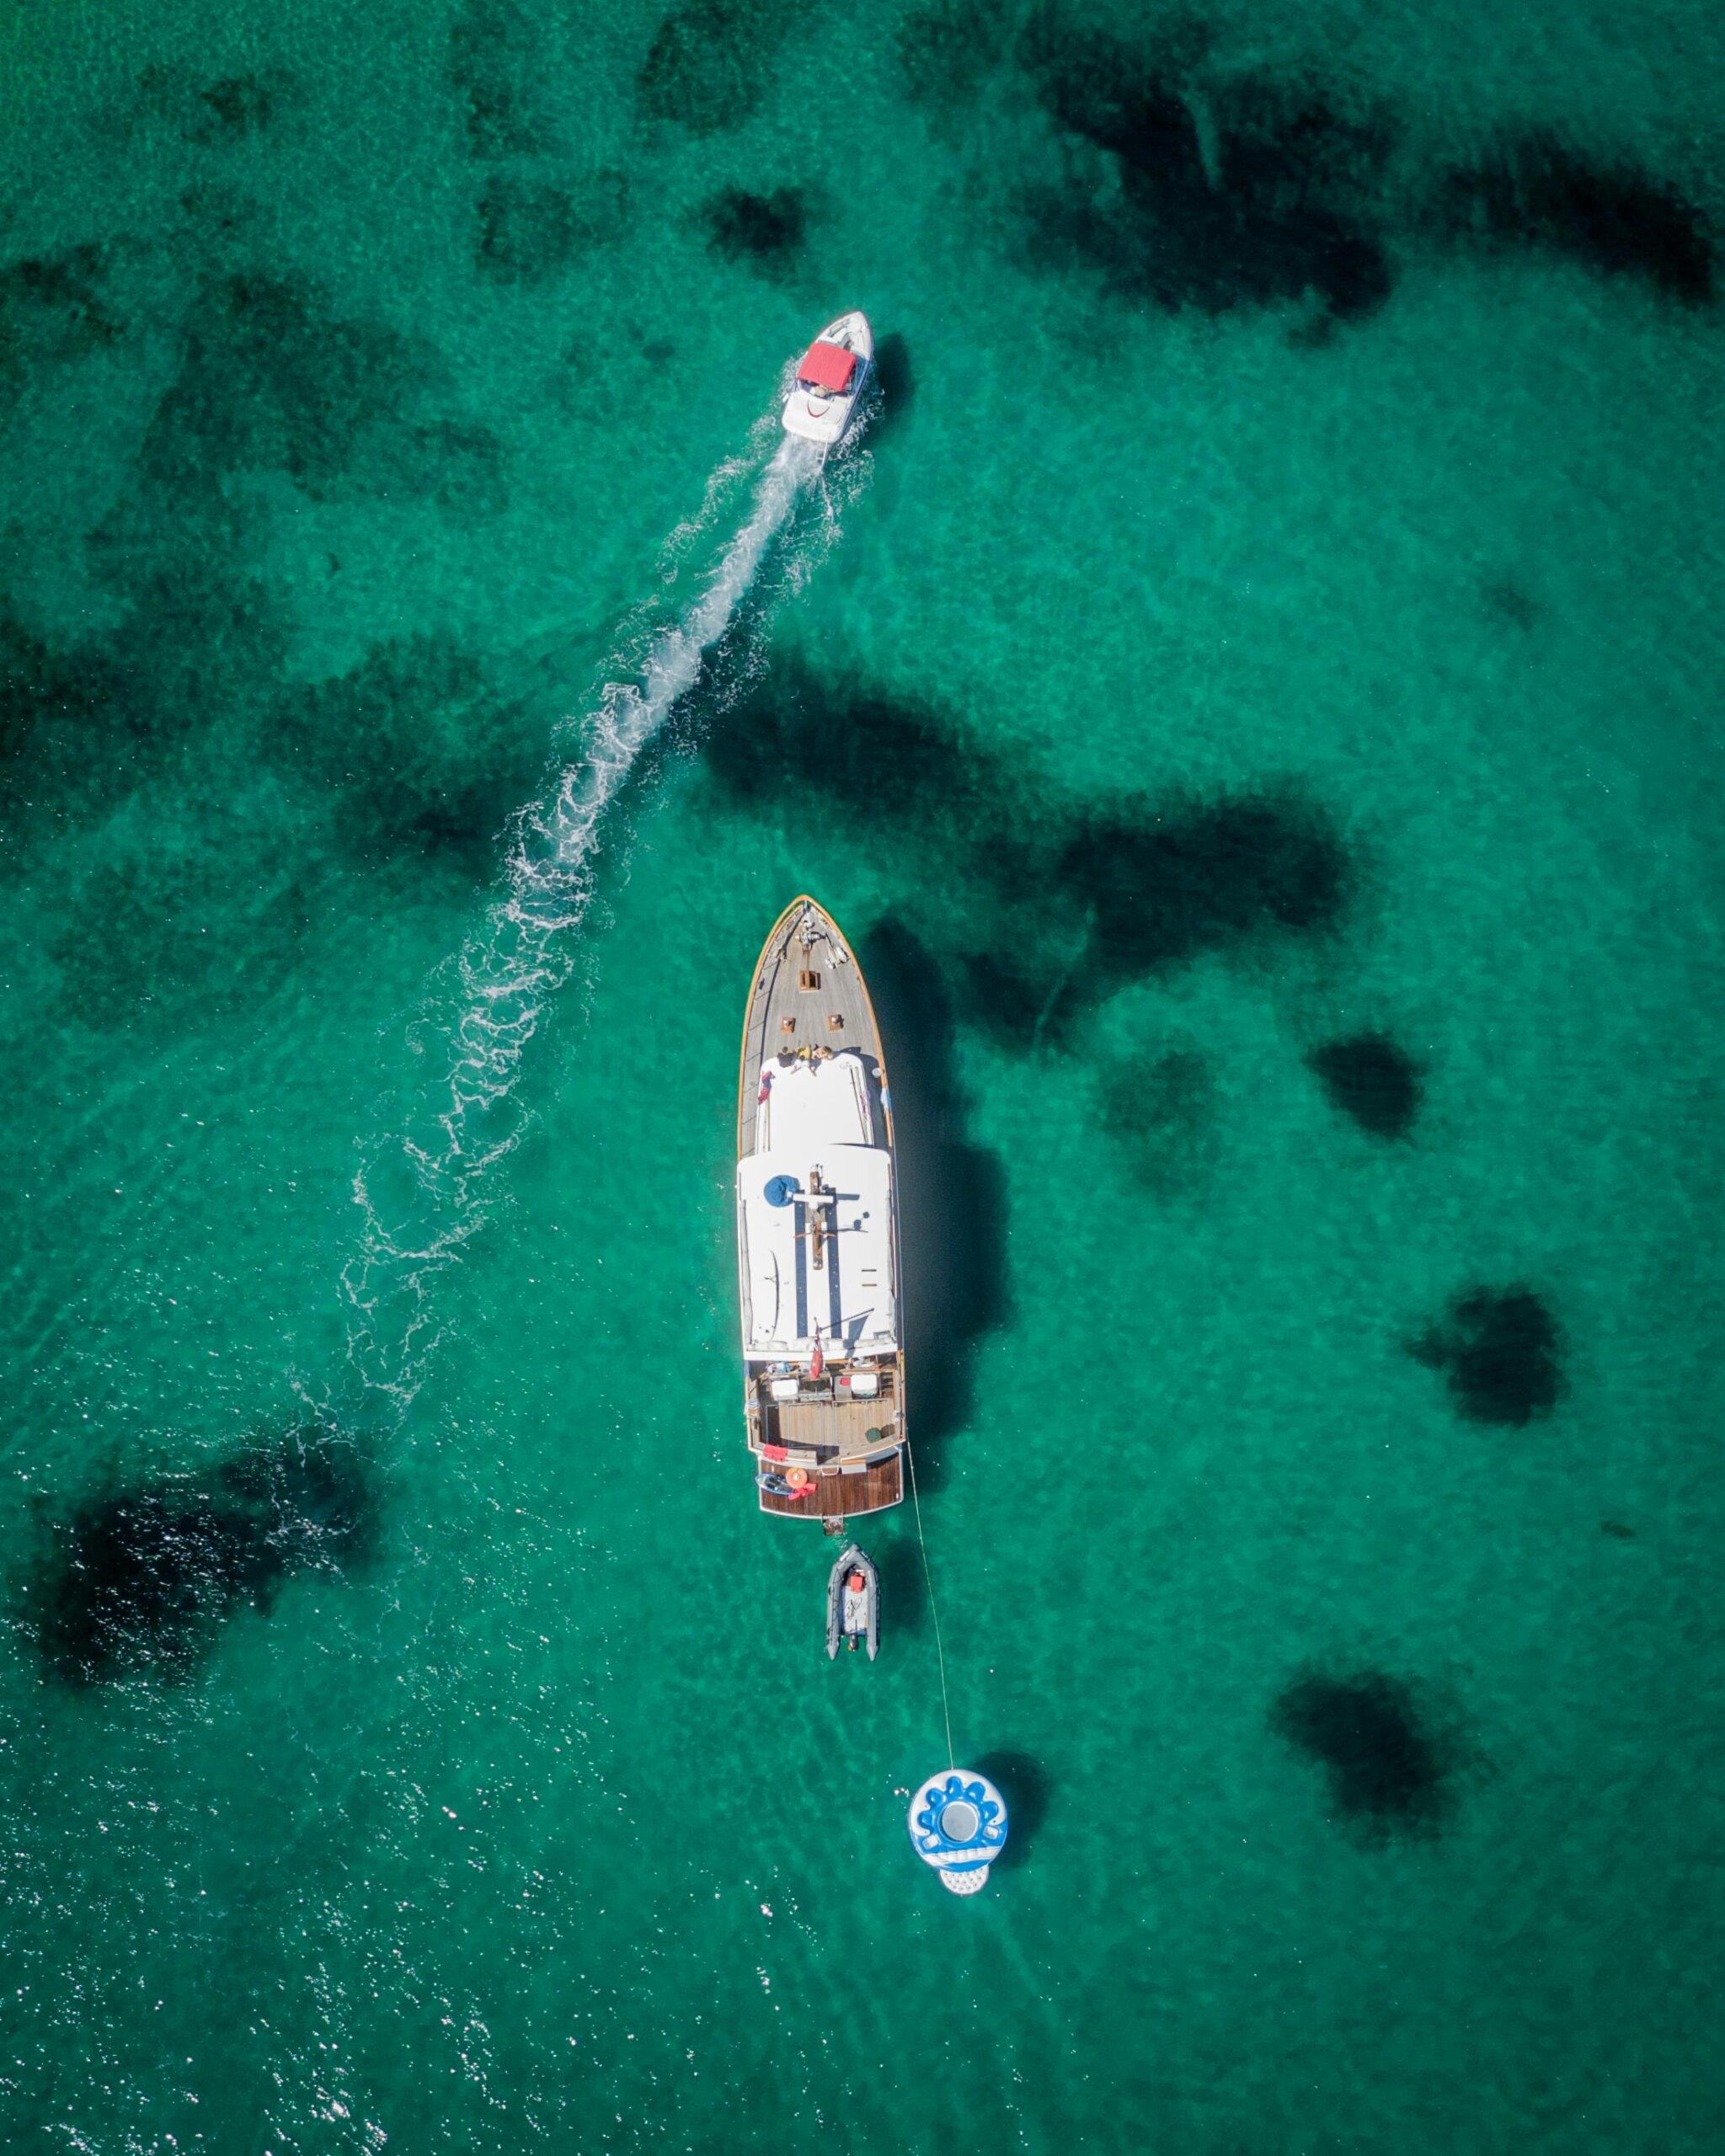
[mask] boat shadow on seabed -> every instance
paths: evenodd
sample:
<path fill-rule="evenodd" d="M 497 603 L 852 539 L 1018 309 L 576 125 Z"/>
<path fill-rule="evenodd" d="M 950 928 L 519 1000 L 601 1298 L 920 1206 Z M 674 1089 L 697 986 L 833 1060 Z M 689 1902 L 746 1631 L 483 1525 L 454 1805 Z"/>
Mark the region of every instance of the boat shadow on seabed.
<path fill-rule="evenodd" d="M 967 1103 L 957 1077 L 953 1011 L 937 968 L 916 937 L 900 921 L 888 916 L 859 941 L 858 954 L 875 1002 L 890 1081 L 899 1181 L 908 1401 L 918 1478 L 925 1495 L 944 1482 L 948 1440 L 969 1422 L 973 1402 L 975 1352 L 983 1337 L 1012 1321 L 1005 1268 L 1007 1202 L 1005 1171 L 998 1155 L 965 1136 Z"/>
<path fill-rule="evenodd" d="M 1016 1750 L 1002 1749 L 985 1753 L 975 1761 L 975 1770 L 995 1784 L 1006 1801 L 1012 1831 L 995 1865 L 996 1870 L 1006 1871 L 1019 1869 L 1031 1859 L 1033 1846 L 1049 1808 L 1050 1781 L 1043 1766 L 1031 1754 Z"/>

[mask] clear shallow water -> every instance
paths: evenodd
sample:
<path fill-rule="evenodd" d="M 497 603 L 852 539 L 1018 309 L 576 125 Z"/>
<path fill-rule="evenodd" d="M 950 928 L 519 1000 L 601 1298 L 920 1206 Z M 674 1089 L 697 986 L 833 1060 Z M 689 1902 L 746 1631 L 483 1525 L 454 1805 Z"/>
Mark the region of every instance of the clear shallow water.
<path fill-rule="evenodd" d="M 1571 11 L 1486 24 L 1342 11 L 1124 29 L 1125 58 L 981 19 L 847 25 L 835 49 L 773 13 L 49 13 L 12 33 L 7 148 L 5 2101 L 13 2134 L 103 2150 L 580 2146 L 1670 2149 L 1712 2144 L 1719 2091 L 1717 305 L 1686 291 L 1680 223 L 1621 181 L 1633 167 L 1720 227 L 1706 18 Z M 932 1636 L 907 1521 L 870 1536 L 895 1597 L 873 1669 L 825 1667 L 819 1538 L 773 1532 L 749 1511 L 735 1412 L 729 1202 L 735 1027 L 764 926 L 796 889 L 814 889 L 863 942 L 907 1101 L 931 1542 L 964 1755 L 994 1764 L 1016 1804 L 1015 1861 L 974 1904 L 939 1893 L 901 1836 L 902 1796 L 938 1762 Z M 447 1068 L 461 957 L 509 893 L 510 817 L 587 767 L 583 716 L 702 589 L 747 515 L 776 370 L 812 324 L 858 299 L 900 339 L 879 422 L 823 500 L 808 496 L 769 552 L 737 636 L 617 792 L 484 1181 L 489 1224 L 421 1278 L 413 1385 L 381 1390 L 343 1284 L 364 1252 L 355 1187 L 422 1226 L 417 1184 L 374 1180 Z M 189 1629 L 136 1595 L 130 1641 L 78 1629 L 115 1514 L 159 1529 L 150 1580 L 240 1607 Z M 1381 1035 L 1414 1070 L 1399 1135 L 1346 1112 L 1306 1059 Z M 1105 95 L 1162 115 L 1157 171 L 1215 175 L 1232 248 L 1167 178 L 1145 194 Z M 800 190 L 801 242 L 737 259 L 708 244 Z M 1534 1299 L 1481 1377 L 1469 1294 Z M 1602 243 L 1558 152 L 1618 179 Z"/>

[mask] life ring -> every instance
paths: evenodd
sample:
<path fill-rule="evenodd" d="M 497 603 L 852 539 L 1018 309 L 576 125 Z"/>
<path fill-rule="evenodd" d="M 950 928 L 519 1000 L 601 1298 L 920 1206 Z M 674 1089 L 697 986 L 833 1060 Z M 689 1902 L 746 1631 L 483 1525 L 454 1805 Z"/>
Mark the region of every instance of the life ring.
<path fill-rule="evenodd" d="M 793 1501 L 804 1499 L 816 1495 L 818 1486 L 815 1478 L 810 1475 L 801 1486 L 792 1484 L 787 1475 L 776 1468 L 757 1471 L 756 1484 L 763 1492 Z"/>

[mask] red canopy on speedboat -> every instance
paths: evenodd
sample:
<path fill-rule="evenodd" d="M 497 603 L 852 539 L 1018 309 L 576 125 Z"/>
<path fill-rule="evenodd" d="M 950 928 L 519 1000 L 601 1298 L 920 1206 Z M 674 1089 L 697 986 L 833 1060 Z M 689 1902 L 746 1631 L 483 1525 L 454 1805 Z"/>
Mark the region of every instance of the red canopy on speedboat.
<path fill-rule="evenodd" d="M 797 376 L 799 383 L 814 387 L 833 394 L 842 394 L 849 387 L 857 366 L 856 355 L 837 345 L 818 340 L 809 347 L 799 365 Z"/>

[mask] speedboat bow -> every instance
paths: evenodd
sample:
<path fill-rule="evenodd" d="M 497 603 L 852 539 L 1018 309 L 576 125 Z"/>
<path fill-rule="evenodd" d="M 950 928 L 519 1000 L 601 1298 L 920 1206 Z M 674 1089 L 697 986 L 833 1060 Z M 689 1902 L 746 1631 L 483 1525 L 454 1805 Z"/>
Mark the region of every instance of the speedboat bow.
<path fill-rule="evenodd" d="M 798 363 L 796 381 L 782 409 L 782 425 L 790 434 L 828 446 L 837 443 L 850 426 L 873 367 L 873 350 L 872 333 L 865 315 L 858 310 L 841 317 L 821 331 Z"/>

